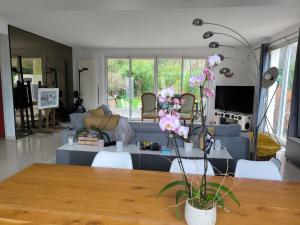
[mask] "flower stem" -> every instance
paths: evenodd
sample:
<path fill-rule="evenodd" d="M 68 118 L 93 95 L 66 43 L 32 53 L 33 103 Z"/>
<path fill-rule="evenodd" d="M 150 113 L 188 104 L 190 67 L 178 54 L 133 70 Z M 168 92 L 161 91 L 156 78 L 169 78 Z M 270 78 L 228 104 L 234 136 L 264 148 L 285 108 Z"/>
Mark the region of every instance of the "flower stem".
<path fill-rule="evenodd" d="M 204 173 L 201 180 L 201 186 L 200 184 L 201 190 L 200 196 L 202 200 L 206 195 L 206 175 L 208 166 L 206 148 L 206 138 L 207 130 L 205 122 L 206 124 L 206 119 L 204 113 L 203 94 L 203 86 L 200 86 L 199 91 L 200 89 L 200 96 L 201 102 L 200 107 L 201 105 L 201 114 L 202 130 L 200 133 L 200 145 L 201 145 L 201 139 L 202 137 L 203 146 L 204 158 Z M 201 146 L 198 147 L 202 148 L 201 147 Z"/>

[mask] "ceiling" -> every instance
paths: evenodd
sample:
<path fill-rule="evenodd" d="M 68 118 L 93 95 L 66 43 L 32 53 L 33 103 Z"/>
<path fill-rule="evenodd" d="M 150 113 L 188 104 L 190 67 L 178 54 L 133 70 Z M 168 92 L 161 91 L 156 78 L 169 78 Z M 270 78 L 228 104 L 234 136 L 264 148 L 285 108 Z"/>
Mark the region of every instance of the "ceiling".
<path fill-rule="evenodd" d="M 223 32 L 211 26 L 195 27 L 192 24 L 193 19 L 199 17 L 207 21 L 221 24 L 232 27 L 241 33 L 253 44 L 258 42 L 290 27 L 300 23 L 300 0 L 181 0 L 50 0 L 0 0 L 0 19 L 12 25 L 70 46 L 76 47 L 80 46 L 85 47 L 142 48 L 197 47 L 207 46 L 208 41 L 202 39 L 202 33 L 208 30 Z M 237 42 L 219 36 L 214 39 L 235 45 Z"/>

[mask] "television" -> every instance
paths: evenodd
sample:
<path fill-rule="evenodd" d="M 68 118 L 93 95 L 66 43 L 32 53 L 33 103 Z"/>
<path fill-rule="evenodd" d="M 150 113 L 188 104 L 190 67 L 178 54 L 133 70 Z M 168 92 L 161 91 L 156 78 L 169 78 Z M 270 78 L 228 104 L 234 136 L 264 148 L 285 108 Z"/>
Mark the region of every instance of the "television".
<path fill-rule="evenodd" d="M 215 107 L 216 109 L 226 111 L 241 113 L 246 114 L 252 114 L 253 112 L 254 90 L 254 86 L 216 86 Z"/>

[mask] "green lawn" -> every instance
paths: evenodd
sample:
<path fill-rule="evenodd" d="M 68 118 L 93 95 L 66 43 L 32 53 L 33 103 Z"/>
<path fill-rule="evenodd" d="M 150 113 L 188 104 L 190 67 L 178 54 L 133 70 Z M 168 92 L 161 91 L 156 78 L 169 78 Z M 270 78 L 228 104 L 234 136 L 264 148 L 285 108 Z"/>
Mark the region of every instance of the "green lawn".
<path fill-rule="evenodd" d="M 129 99 L 127 98 L 120 98 L 122 99 L 117 99 L 116 102 L 116 107 L 119 108 L 128 108 L 129 106 Z M 141 107 L 141 97 L 134 97 L 132 100 L 132 107 L 133 109 L 137 109 Z"/>

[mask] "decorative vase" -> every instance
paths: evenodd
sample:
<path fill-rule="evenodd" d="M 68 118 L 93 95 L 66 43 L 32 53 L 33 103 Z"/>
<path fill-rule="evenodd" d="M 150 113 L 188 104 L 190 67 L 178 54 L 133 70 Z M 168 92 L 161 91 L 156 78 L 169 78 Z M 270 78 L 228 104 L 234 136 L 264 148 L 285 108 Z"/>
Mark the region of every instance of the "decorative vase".
<path fill-rule="evenodd" d="M 217 213 L 216 207 L 206 210 L 200 209 L 198 209 L 190 205 L 191 204 L 187 201 L 186 200 L 185 209 L 185 219 L 188 225 L 215 225 L 216 221 L 216 217 Z"/>
<path fill-rule="evenodd" d="M 184 142 L 184 148 L 186 152 L 192 152 L 193 148 L 193 142 Z"/>
<path fill-rule="evenodd" d="M 171 150 L 175 150 L 175 139 L 174 141 L 175 138 L 172 132 L 169 132 L 168 135 L 167 149 Z"/>

